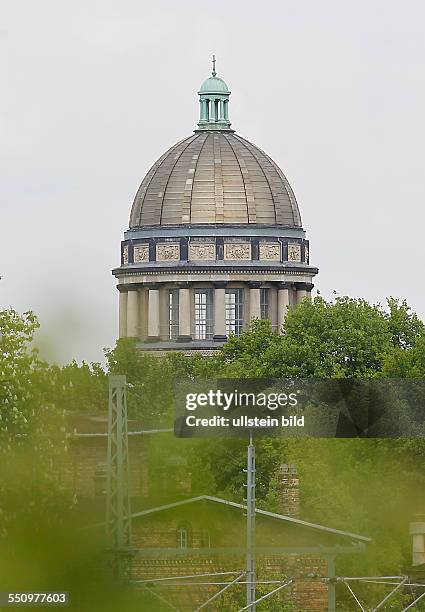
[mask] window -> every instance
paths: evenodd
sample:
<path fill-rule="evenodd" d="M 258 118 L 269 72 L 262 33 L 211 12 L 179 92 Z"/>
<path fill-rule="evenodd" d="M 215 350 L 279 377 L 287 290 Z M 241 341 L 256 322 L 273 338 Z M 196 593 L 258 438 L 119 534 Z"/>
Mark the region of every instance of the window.
<path fill-rule="evenodd" d="M 244 289 L 230 289 L 226 290 L 225 299 L 226 330 L 227 335 L 232 333 L 238 336 L 241 334 L 243 327 L 244 301 Z"/>
<path fill-rule="evenodd" d="M 182 527 L 180 527 L 177 531 L 177 547 L 181 549 L 186 549 L 188 546 L 188 532 L 186 528 Z"/>
<path fill-rule="evenodd" d="M 261 288 L 260 291 L 260 307 L 261 319 L 269 319 L 269 289 L 265 288 Z"/>
<path fill-rule="evenodd" d="M 179 289 L 173 289 L 169 291 L 169 314 L 168 335 L 170 340 L 176 340 L 179 334 Z"/>
<path fill-rule="evenodd" d="M 195 289 L 194 294 L 194 307 L 195 323 L 194 338 L 200 340 L 211 339 L 213 335 L 213 294 L 211 289 L 201 290 Z"/>
<path fill-rule="evenodd" d="M 177 529 L 177 548 L 182 549 L 190 548 L 192 546 L 191 527 L 189 523 L 184 522 L 179 525 Z"/>

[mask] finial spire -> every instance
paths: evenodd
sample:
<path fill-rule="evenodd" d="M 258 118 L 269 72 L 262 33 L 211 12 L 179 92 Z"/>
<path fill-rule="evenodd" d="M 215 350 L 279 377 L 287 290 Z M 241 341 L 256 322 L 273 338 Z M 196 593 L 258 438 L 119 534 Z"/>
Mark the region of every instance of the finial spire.
<path fill-rule="evenodd" d="M 212 76 L 215 77 L 217 73 L 216 72 L 216 59 L 215 54 L 213 54 L 212 59 L 212 65 L 213 67 L 212 72 Z"/>

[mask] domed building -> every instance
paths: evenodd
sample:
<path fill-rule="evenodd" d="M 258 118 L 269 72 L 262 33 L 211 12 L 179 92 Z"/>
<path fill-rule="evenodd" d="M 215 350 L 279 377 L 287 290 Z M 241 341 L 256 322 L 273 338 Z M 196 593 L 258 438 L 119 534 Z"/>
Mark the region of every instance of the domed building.
<path fill-rule="evenodd" d="M 145 176 L 136 194 L 131 211 L 129 227 L 121 244 L 121 266 L 113 270 L 119 292 L 119 337 L 137 337 L 140 348 L 152 351 L 180 350 L 209 352 L 224 343 L 230 334 L 239 335 L 254 318 L 269 319 L 275 330 L 281 330 L 287 310 L 311 294 L 312 280 L 319 270 L 309 264 L 309 248 L 294 192 L 280 168 L 266 153 L 231 129 L 229 118 L 229 90 L 225 82 L 216 75 L 214 59 L 212 76 L 205 80 L 199 91 L 200 119 L 195 133 L 177 143 L 162 155 Z"/>

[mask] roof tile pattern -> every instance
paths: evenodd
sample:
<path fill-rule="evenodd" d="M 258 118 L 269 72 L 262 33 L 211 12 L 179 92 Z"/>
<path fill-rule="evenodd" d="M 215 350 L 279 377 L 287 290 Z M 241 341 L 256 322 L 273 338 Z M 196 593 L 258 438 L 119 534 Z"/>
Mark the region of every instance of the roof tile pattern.
<path fill-rule="evenodd" d="M 301 227 L 301 218 L 295 196 L 286 178 L 278 166 L 260 149 L 245 139 L 229 131 L 214 132 L 200 131 L 174 145 L 151 168 L 144 179 L 135 197 L 130 218 L 130 228 L 155 225 L 210 224 L 236 224 L 283 225 L 291 227 Z"/>

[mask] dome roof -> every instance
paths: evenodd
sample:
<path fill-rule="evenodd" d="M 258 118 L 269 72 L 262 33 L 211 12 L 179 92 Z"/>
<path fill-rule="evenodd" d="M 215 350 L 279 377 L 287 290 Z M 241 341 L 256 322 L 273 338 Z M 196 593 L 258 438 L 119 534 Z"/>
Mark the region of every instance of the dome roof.
<path fill-rule="evenodd" d="M 229 131 L 206 131 L 197 132 L 171 147 L 152 167 L 144 179 L 135 197 L 130 218 L 130 229 L 148 225 L 206 224 L 239 224 L 282 225 L 301 228 L 301 219 L 295 196 L 286 178 L 278 166 L 260 149 L 245 139 Z"/>
<path fill-rule="evenodd" d="M 227 85 L 224 80 L 216 76 L 211 76 L 204 81 L 199 91 L 199 94 L 213 93 L 218 94 L 222 93 L 226 94 L 230 93 Z"/>

